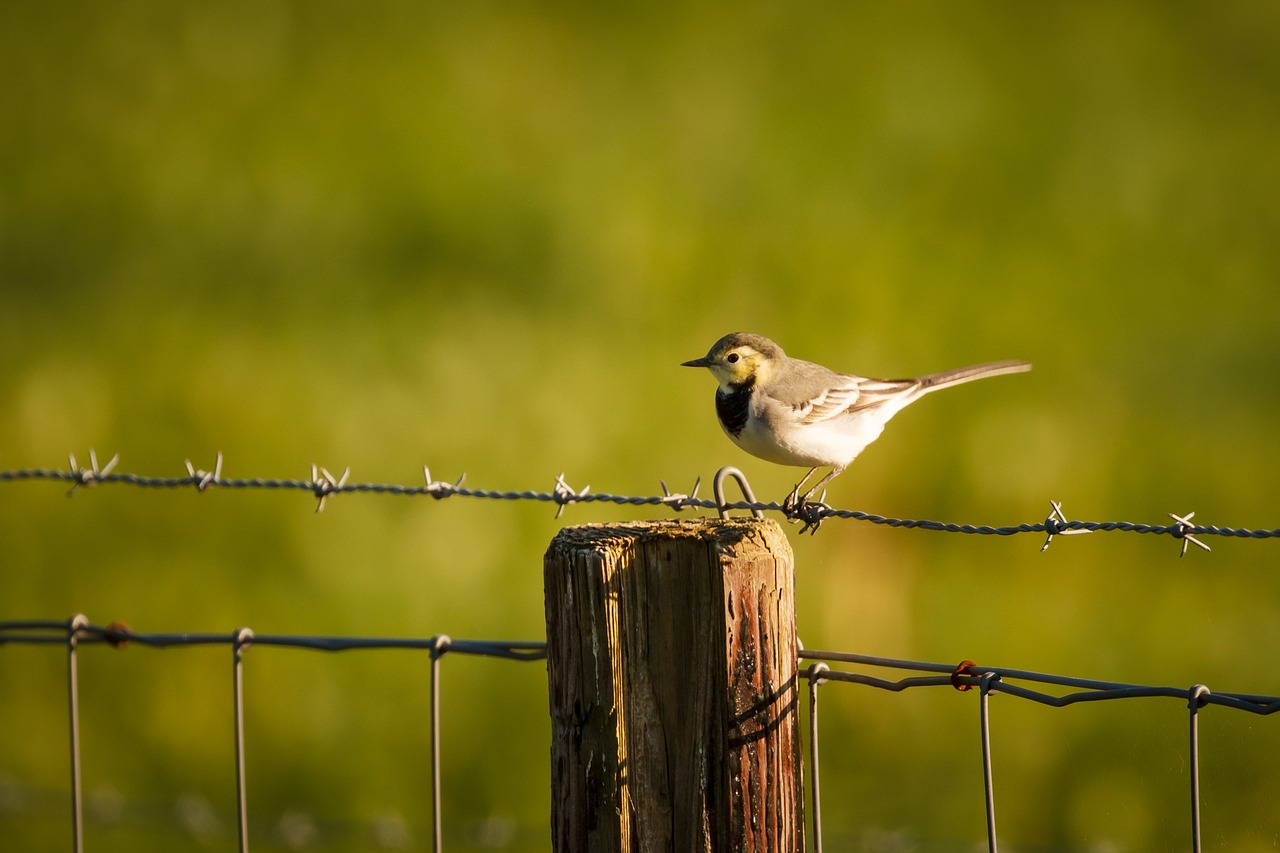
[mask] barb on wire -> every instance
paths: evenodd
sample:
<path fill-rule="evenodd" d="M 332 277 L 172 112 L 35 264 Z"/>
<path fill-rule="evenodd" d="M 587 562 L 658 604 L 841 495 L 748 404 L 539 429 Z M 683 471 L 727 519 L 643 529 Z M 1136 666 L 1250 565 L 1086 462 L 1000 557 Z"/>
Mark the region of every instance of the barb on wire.
<path fill-rule="evenodd" d="M 184 460 L 185 466 L 192 481 L 198 491 L 203 492 L 212 484 L 222 480 L 223 454 L 219 451 L 216 457 L 215 467 L 213 472 L 196 469 L 189 458 Z"/>
<path fill-rule="evenodd" d="M 67 495 L 74 494 L 79 488 L 92 486 L 108 477 L 119 461 L 120 456 L 117 452 L 105 465 L 100 468 L 95 450 L 89 449 L 90 466 L 86 468 L 79 466 L 74 453 L 68 453 L 71 477 L 74 482 Z"/>
<path fill-rule="evenodd" d="M 457 493 L 465 480 L 466 474 L 462 473 L 455 483 L 433 480 L 428 466 L 424 465 L 423 472 L 426 485 L 425 492 L 435 499 L 439 500 Z"/>
<path fill-rule="evenodd" d="M 80 467 L 74 454 L 69 454 L 70 469 L 34 469 L 0 470 L 0 481 L 48 480 L 70 482 L 70 495 L 82 487 L 109 484 L 123 484 L 146 488 L 194 487 L 202 492 L 212 488 L 297 490 L 310 492 L 317 500 L 317 512 L 322 511 L 331 495 L 355 492 L 431 497 L 437 500 L 452 496 L 494 500 L 523 500 L 555 503 L 557 519 L 569 505 L 584 503 L 606 503 L 635 506 L 666 506 L 677 512 L 692 509 L 715 510 L 723 514 L 732 509 L 749 510 L 759 518 L 766 511 L 779 512 L 788 518 L 802 523 L 801 533 L 814 533 L 829 518 L 851 520 L 890 527 L 966 534 L 1008 536 L 1034 532 L 1046 536 L 1040 551 L 1046 550 L 1055 537 L 1102 531 L 1116 531 L 1170 536 L 1180 541 L 1180 555 L 1186 555 L 1188 543 L 1208 552 L 1211 548 L 1199 537 L 1212 536 L 1258 539 L 1280 538 L 1280 529 L 1249 529 L 1193 524 L 1194 512 L 1170 515 L 1172 525 L 1151 525 L 1120 521 L 1094 522 L 1067 519 L 1059 501 L 1050 501 L 1051 511 L 1043 522 L 1001 526 L 961 524 L 923 519 L 901 519 L 855 510 L 833 508 L 825 503 L 825 493 L 816 501 L 807 501 L 794 506 L 756 500 L 745 477 L 735 468 L 726 467 L 717 472 L 718 491 L 714 500 L 698 498 L 700 476 L 689 494 L 673 492 L 663 480 L 660 495 L 620 495 L 590 491 L 590 486 L 577 490 L 568 485 L 563 471 L 557 476 L 551 491 L 503 491 L 464 487 L 465 473 L 452 483 L 433 479 L 429 467 L 423 466 L 424 486 L 349 481 L 351 470 L 348 466 L 339 478 L 323 467 L 314 464 L 308 479 L 224 478 L 222 453 L 218 453 L 213 473 L 198 468 L 188 459 L 184 461 L 186 477 L 154 477 L 114 471 L 121 457 L 117 453 L 104 465 L 99 465 L 96 451 L 90 450 L 90 466 Z M 746 500 L 729 503 L 723 497 L 723 480 L 732 476 L 742 486 Z"/>
<path fill-rule="evenodd" d="M 1085 534 L 1094 532 L 1093 530 L 1078 528 L 1070 528 L 1065 526 L 1069 523 L 1062 511 L 1062 502 L 1050 500 L 1051 510 L 1044 523 L 1047 536 L 1040 552 L 1047 550 L 1055 535 L 1066 535 Z"/>
<path fill-rule="evenodd" d="M 1189 520 L 1194 517 L 1195 511 L 1182 516 L 1172 513 L 1167 514 L 1177 522 L 1172 526 L 1171 535 L 1182 540 L 1181 550 L 1179 556 L 1184 557 L 1187 552 L 1188 543 L 1192 543 L 1206 551 L 1212 551 L 1209 546 L 1195 538 L 1191 533 L 1195 529 Z"/>
<path fill-rule="evenodd" d="M 580 491 L 576 491 L 566 483 L 564 474 L 562 471 L 556 478 L 552 494 L 554 500 L 559 505 L 555 517 L 560 518 L 566 506 L 587 497 L 590 489 L 589 484 Z"/>
<path fill-rule="evenodd" d="M 659 480 L 663 495 L 661 503 L 669 505 L 676 511 L 681 511 L 697 504 L 697 496 L 701 483 L 701 476 L 697 476 L 691 493 L 687 494 L 671 492 L 665 481 Z"/>
<path fill-rule="evenodd" d="M 318 513 L 322 512 L 329 496 L 341 492 L 345 489 L 350 473 L 350 466 L 346 469 L 340 478 L 336 478 L 326 469 L 313 464 L 311 482 L 313 490 L 318 500 L 316 511 Z"/>

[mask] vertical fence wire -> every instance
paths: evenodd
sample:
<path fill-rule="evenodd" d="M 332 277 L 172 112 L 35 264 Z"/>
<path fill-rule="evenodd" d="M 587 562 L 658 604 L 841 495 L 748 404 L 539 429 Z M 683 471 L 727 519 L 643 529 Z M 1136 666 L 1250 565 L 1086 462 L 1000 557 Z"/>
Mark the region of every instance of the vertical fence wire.
<path fill-rule="evenodd" d="M 813 817 L 813 848 L 816 853 L 823 853 L 820 787 L 818 724 L 818 688 L 824 681 L 821 674 L 829 670 L 829 666 L 821 661 L 809 667 L 809 715 L 811 796 Z"/>
<path fill-rule="evenodd" d="M 232 701 L 239 851 L 249 850 L 249 820 L 247 807 L 244 655 L 252 645 L 274 645 L 333 651 L 356 648 L 421 648 L 430 652 L 429 726 L 430 730 L 432 849 L 437 853 L 443 850 L 440 661 L 450 651 L 520 660 L 545 659 L 544 644 L 453 640 L 443 633 L 425 640 L 257 635 L 246 627 L 231 634 L 137 635 L 114 623 L 104 629 L 93 625 L 82 614 L 65 621 L 0 622 L 0 645 L 45 643 L 66 645 L 66 694 L 72 842 L 75 853 L 84 851 L 85 805 L 83 790 L 80 695 L 78 674 L 79 650 L 83 644 L 104 642 L 121 648 L 126 640 L 157 647 L 231 643 L 233 655 Z M 801 656 L 936 673 L 893 681 L 859 673 L 831 670 L 824 660 L 814 660 L 806 670 L 809 681 L 809 748 L 812 814 L 812 850 L 823 851 L 818 692 L 830 680 L 896 691 L 917 687 L 951 686 L 964 691 L 979 688 L 980 730 L 989 853 L 998 853 L 990 715 L 990 696 L 995 692 L 1056 707 L 1104 699 L 1152 697 L 1179 698 L 1188 707 L 1188 742 L 1191 840 L 1194 853 L 1202 851 L 1198 725 L 1200 708 L 1215 704 L 1263 715 L 1280 712 L 1280 697 L 1214 692 L 1201 683 L 1186 689 L 1104 682 L 1002 668 L 980 668 L 965 660 L 958 669 L 946 664 L 886 659 L 848 653 L 801 651 Z M 1075 692 L 1060 694 L 1042 693 L 1017 682 L 1024 681 L 1075 688 Z"/>
<path fill-rule="evenodd" d="M 243 660 L 244 654 L 253 638 L 252 629 L 241 628 L 232 636 L 233 662 L 233 716 L 237 809 L 237 828 L 239 849 L 240 853 L 247 853 L 249 848 L 245 756 L 244 711 L 243 692 Z"/>
<path fill-rule="evenodd" d="M 440 744 L 440 705 L 439 678 L 440 660 L 449 649 L 453 641 L 446 635 L 442 634 L 432 637 L 430 659 L 430 738 L 432 791 L 433 853 L 440 853 L 443 849 L 443 837 L 441 815 L 442 784 L 441 777 Z"/>
<path fill-rule="evenodd" d="M 72 840 L 74 853 L 83 853 L 83 800 L 82 789 L 78 671 L 78 643 L 81 630 L 89 624 L 87 617 L 79 613 L 67 623 L 68 668 L 67 672 L 71 802 Z"/>
<path fill-rule="evenodd" d="M 1210 690 L 1205 685 L 1197 684 L 1189 690 L 1189 748 L 1192 845 L 1193 853 L 1200 853 L 1201 849 L 1200 797 L 1199 786 L 1198 712 Z"/>
<path fill-rule="evenodd" d="M 303 648 L 332 652 L 354 649 L 426 649 L 430 655 L 430 696 L 429 701 L 432 849 L 437 853 L 443 849 L 440 660 L 450 651 L 517 661 L 545 660 L 545 643 L 455 640 L 441 633 L 428 639 L 271 635 L 258 635 L 247 626 L 229 634 L 206 633 L 158 634 L 135 633 L 121 622 L 102 627 L 93 624 L 82 614 L 67 620 L 0 621 L 0 647 L 16 644 L 58 644 L 65 649 L 64 703 L 67 709 L 66 744 L 69 778 L 70 821 L 73 851 L 84 853 L 85 803 L 81 753 L 81 705 L 79 683 L 79 649 L 86 643 L 104 643 L 119 649 L 132 642 L 151 647 L 230 645 L 232 654 L 231 691 L 232 739 L 235 779 L 237 849 L 242 853 L 249 851 L 250 815 L 248 810 L 245 709 L 245 654 L 254 645 Z M 42 637 L 40 632 L 54 632 L 54 636 Z"/>
<path fill-rule="evenodd" d="M 979 706 L 980 710 L 981 746 L 983 766 L 988 842 L 989 853 L 997 853 L 997 840 L 995 814 L 993 773 L 991 755 L 989 707 L 989 697 L 994 684 L 1000 679 L 996 673 L 988 672 L 981 677 Z"/>

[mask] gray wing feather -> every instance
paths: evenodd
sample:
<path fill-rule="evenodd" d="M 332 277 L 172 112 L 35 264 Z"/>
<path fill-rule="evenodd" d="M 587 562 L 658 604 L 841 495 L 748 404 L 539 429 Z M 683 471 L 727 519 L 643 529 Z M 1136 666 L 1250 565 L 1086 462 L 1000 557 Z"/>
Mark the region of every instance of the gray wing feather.
<path fill-rule="evenodd" d="M 816 423 L 880 406 L 886 403 L 904 398 L 911 398 L 919 394 L 922 386 L 918 380 L 879 380 L 841 374 L 842 384 L 833 387 L 812 401 L 809 411 L 802 416 L 803 423 Z"/>
<path fill-rule="evenodd" d="M 883 380 L 838 373 L 815 363 L 793 360 L 786 389 L 774 389 L 772 395 L 776 402 L 782 404 L 800 424 L 814 424 L 888 404 L 896 404 L 895 410 L 929 391 L 985 377 L 1028 370 L 1031 366 L 1024 362 L 1012 361 L 998 362 L 942 372 L 916 379 Z"/>

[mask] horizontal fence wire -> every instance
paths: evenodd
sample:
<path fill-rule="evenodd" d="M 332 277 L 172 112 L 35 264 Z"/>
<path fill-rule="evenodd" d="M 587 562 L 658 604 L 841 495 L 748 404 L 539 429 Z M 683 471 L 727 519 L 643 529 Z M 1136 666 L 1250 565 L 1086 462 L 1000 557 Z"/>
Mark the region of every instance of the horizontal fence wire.
<path fill-rule="evenodd" d="M 801 659 L 814 661 L 816 665 L 810 667 L 810 677 L 821 681 L 844 682 L 895 692 L 921 687 L 950 687 L 964 691 L 980 687 L 984 677 L 994 678 L 991 691 L 1058 708 L 1080 703 L 1133 698 L 1167 698 L 1188 701 L 1196 693 L 1200 705 L 1218 705 L 1265 716 L 1280 711 L 1280 697 L 1249 694 L 1207 692 L 1201 684 L 1186 688 L 1142 685 L 1095 680 L 1002 667 L 982 666 L 969 661 L 951 664 L 904 660 L 851 653 L 805 649 L 798 652 Z M 853 664 L 879 669 L 915 671 L 923 674 L 894 679 L 888 679 L 851 671 L 831 669 L 831 664 Z M 1016 682 L 1063 688 L 1071 692 L 1058 693 L 1026 687 Z"/>
<path fill-rule="evenodd" d="M 259 634 L 245 627 L 231 632 L 145 633 L 134 631 L 121 621 L 97 626 L 80 614 L 66 621 L 42 619 L 0 621 L 0 646 L 64 646 L 67 654 L 67 682 L 68 746 L 71 770 L 70 780 L 72 848 L 79 853 L 83 850 L 85 799 L 82 789 L 79 678 L 79 648 L 92 643 L 123 649 L 133 645 L 157 649 L 223 646 L 231 651 L 233 664 L 232 707 L 237 808 L 235 823 L 239 850 L 248 851 L 250 826 L 245 777 L 244 694 L 243 672 L 246 652 L 254 646 L 288 648 L 334 653 L 359 650 L 412 650 L 427 653 L 430 659 L 430 758 L 432 782 L 431 821 L 434 851 L 442 851 L 440 731 L 440 660 L 449 653 L 525 662 L 541 661 L 546 659 L 546 642 L 454 639 L 442 633 L 428 638 L 405 638 Z M 187 829 L 209 828 L 217 820 L 205 803 L 190 803 L 179 819 Z M 406 829 L 395 821 L 374 827 L 376 836 L 382 838 L 388 848 L 401 846 Z M 293 829 L 303 839 L 309 832 L 308 825 L 295 815 Z M 286 815 L 280 832 L 288 837 L 290 825 Z M 11 789 L 11 785 L 0 785 L 0 795 Z"/>
<path fill-rule="evenodd" d="M 225 645 L 238 642 L 241 647 L 268 646 L 335 652 L 368 649 L 396 649 L 444 652 L 519 660 L 542 660 L 546 658 L 546 642 L 515 642 L 454 639 L 441 635 L 425 638 L 405 638 L 259 634 L 246 629 L 228 633 L 138 633 L 118 621 L 105 626 L 84 623 L 75 628 L 77 644 L 101 643 L 119 648 L 132 644 L 160 648 L 186 646 Z M 0 645 L 64 644 L 70 623 L 64 620 L 32 620 L 28 621 L 0 621 Z"/>
<path fill-rule="evenodd" d="M 1189 829 L 1193 850 L 1201 850 L 1198 721 L 1201 708 L 1216 706 L 1263 716 L 1280 711 L 1280 696 L 1212 691 L 1201 683 L 1185 688 L 1097 680 L 1004 667 L 979 665 L 967 660 L 954 664 L 898 659 L 845 652 L 801 649 L 798 657 L 808 662 L 811 799 L 813 849 L 821 853 L 823 833 L 820 790 L 819 687 L 830 684 L 846 684 L 897 693 L 922 688 L 949 688 L 978 695 L 989 851 L 997 852 L 994 779 L 988 699 L 1001 694 L 1055 708 L 1106 701 L 1156 698 L 1177 701 L 1189 708 L 1188 757 L 1191 784 Z M 119 622 L 96 626 L 80 614 L 69 620 L 0 620 L 0 646 L 65 646 L 68 660 L 67 702 L 71 767 L 71 821 L 75 850 L 82 850 L 85 807 L 80 768 L 80 706 L 78 684 L 78 649 L 85 644 L 101 644 L 121 649 L 131 646 L 154 648 L 225 646 L 233 655 L 232 703 L 237 801 L 236 823 L 240 850 L 248 850 L 250 825 L 244 774 L 244 696 L 243 673 L 245 654 L 252 646 L 282 647 L 332 653 L 356 650 L 413 650 L 429 654 L 431 663 L 432 850 L 443 850 L 441 815 L 439 661 L 450 653 L 528 662 L 546 659 L 546 644 L 538 641 L 454 640 L 443 634 L 425 638 L 354 637 L 313 635 L 257 634 L 246 627 L 230 632 L 140 633 Z M 179 820 L 192 835 L 216 822 L 207 803 L 188 800 L 179 806 Z M 304 815 L 286 815 L 278 826 L 278 834 L 298 833 L 300 848 L 315 828 Z M 407 827 L 392 819 L 373 828 L 388 849 L 403 845 Z M 14 785 L 0 785 L 0 793 Z"/>
<path fill-rule="evenodd" d="M 186 476 L 156 477 L 116 471 L 118 455 L 101 466 L 92 450 L 86 467 L 72 455 L 67 469 L 0 470 L 0 482 L 52 481 L 70 484 L 69 494 L 98 485 L 122 485 L 153 489 L 257 489 L 307 492 L 316 499 L 318 512 L 337 494 L 369 494 L 555 503 L 557 517 L 571 505 L 597 503 L 637 506 L 669 506 L 673 511 L 714 510 L 724 517 L 729 511 L 776 512 L 805 525 L 801 532 L 815 531 L 827 519 L 846 519 L 899 528 L 963 534 L 1008 536 L 1025 533 L 1045 535 L 1042 551 L 1058 536 L 1107 531 L 1168 535 L 1179 541 L 1183 556 L 1190 544 L 1210 550 L 1199 537 L 1214 536 L 1255 539 L 1280 538 L 1280 529 L 1251 529 L 1193 524 L 1194 513 L 1170 514 L 1172 525 L 1069 520 L 1056 500 L 1044 521 L 1005 526 L 959 524 L 927 520 L 894 518 L 860 511 L 832 508 L 819 501 L 793 506 L 756 500 L 744 475 L 735 468 L 721 468 L 714 478 L 714 499 L 699 498 L 700 477 L 689 493 L 674 492 L 661 482 L 662 495 L 618 495 L 570 487 L 561 473 L 550 490 L 505 491 L 465 487 L 465 475 L 453 482 L 435 480 L 424 466 L 422 485 L 351 482 L 349 468 L 339 477 L 316 465 L 307 479 L 235 478 L 223 476 L 221 453 L 212 472 L 185 461 Z M 1191 830 L 1194 850 L 1200 851 L 1198 711 L 1205 706 L 1218 706 L 1266 716 L 1280 710 L 1280 697 L 1211 691 L 1203 685 L 1180 688 L 1102 681 L 963 662 L 955 665 L 803 649 L 799 656 L 810 662 L 810 751 L 814 850 L 822 851 L 818 721 L 818 689 L 827 684 L 848 684 L 895 692 L 924 687 L 946 687 L 978 694 L 989 851 L 997 851 L 994 789 L 988 697 L 1002 694 L 1056 708 L 1102 701 L 1147 698 L 1181 700 L 1190 710 Z M 76 850 L 82 850 L 84 798 L 80 788 L 77 647 L 87 643 L 158 648 L 223 645 L 231 650 L 234 663 L 233 697 L 237 788 L 237 827 L 241 850 L 247 850 L 249 824 L 244 782 L 243 671 L 245 653 L 253 646 L 293 648 L 324 652 L 403 649 L 428 653 L 431 661 L 431 737 L 433 850 L 442 850 L 440 810 L 439 711 L 439 662 L 449 652 L 519 661 L 545 660 L 546 643 L 451 639 L 443 634 L 427 638 L 403 638 L 260 634 L 244 628 L 231 633 L 140 633 L 119 622 L 99 627 L 80 615 L 70 620 L 0 621 L 0 645 L 64 645 L 68 656 L 69 747 L 72 757 L 72 824 Z M 735 479 L 745 500 L 727 501 L 723 488 L 728 479 Z"/>
<path fill-rule="evenodd" d="M 90 450 L 90 464 L 82 467 L 71 453 L 67 469 L 30 469 L 0 470 L 0 482 L 55 481 L 72 484 L 69 494 L 96 485 L 125 485 L 150 489 L 282 490 L 308 492 L 318 500 L 316 511 L 322 511 L 331 496 L 346 494 L 380 494 L 404 496 L 428 496 L 438 500 L 452 497 L 507 501 L 531 501 L 557 504 L 557 517 L 570 505 L 597 503 L 637 506 L 666 506 L 677 512 L 692 509 L 716 510 L 722 516 L 733 510 L 755 513 L 777 512 L 804 525 L 801 532 L 815 532 L 828 519 L 851 520 L 897 528 L 962 534 L 1008 536 L 1031 533 L 1046 536 L 1041 551 L 1047 549 L 1056 536 L 1108 532 L 1168 535 L 1181 542 L 1179 555 L 1185 555 L 1191 543 L 1206 551 L 1212 549 L 1199 537 L 1212 536 L 1251 539 L 1280 539 L 1280 529 L 1257 529 L 1192 523 L 1194 512 L 1168 514 L 1173 524 L 1151 524 L 1122 521 L 1087 521 L 1067 519 L 1059 501 L 1050 501 L 1050 511 L 1045 520 L 1004 526 L 963 524 L 922 519 L 902 519 L 856 510 L 833 508 L 820 501 L 801 502 L 798 506 L 756 500 L 743 473 L 734 467 L 720 468 L 714 479 L 715 499 L 699 498 L 700 477 L 689 493 L 673 492 L 661 481 L 662 495 L 619 495 L 570 487 L 561 472 L 549 491 L 478 489 L 464 486 L 465 474 L 453 482 L 434 480 L 424 465 L 422 485 L 350 482 L 350 469 L 336 477 L 326 468 L 313 465 L 308 479 L 233 478 L 222 475 L 223 459 L 219 453 L 212 472 L 197 468 L 190 460 L 185 460 L 186 476 L 149 476 L 115 471 L 120 457 L 115 455 L 104 465 L 99 465 L 96 454 Z M 746 500 L 727 501 L 723 485 L 728 478 L 736 479 Z"/>
<path fill-rule="evenodd" d="M 1054 708 L 1062 708 L 1077 704 L 1132 699 L 1173 699 L 1184 703 L 1189 710 L 1188 761 L 1190 784 L 1190 812 L 1188 826 L 1192 851 L 1202 851 L 1199 774 L 1199 711 L 1206 706 L 1219 706 L 1266 717 L 1280 710 L 1280 697 L 1238 693 L 1217 693 L 1200 683 L 1184 688 L 1096 680 L 1003 667 L 982 666 L 968 660 L 953 664 L 896 659 L 854 653 L 801 649 L 798 657 L 808 660 L 811 782 L 810 790 L 815 852 L 822 853 L 819 735 L 818 731 L 819 687 L 829 683 L 845 683 L 897 693 L 918 688 L 950 688 L 963 692 L 978 690 L 988 851 L 997 853 L 994 772 L 991 751 L 990 696 L 1003 694 Z M 877 670 L 903 671 L 916 673 L 895 678 L 848 670 L 849 664 Z"/>

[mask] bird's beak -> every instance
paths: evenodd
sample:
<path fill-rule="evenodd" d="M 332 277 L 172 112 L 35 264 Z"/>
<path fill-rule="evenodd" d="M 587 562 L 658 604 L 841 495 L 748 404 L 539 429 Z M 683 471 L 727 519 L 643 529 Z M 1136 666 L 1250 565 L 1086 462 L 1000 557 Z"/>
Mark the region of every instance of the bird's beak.
<path fill-rule="evenodd" d="M 692 367 L 709 367 L 711 363 L 711 359 L 710 356 L 705 356 L 701 358 L 688 361 L 681 363 L 681 366 Z"/>

